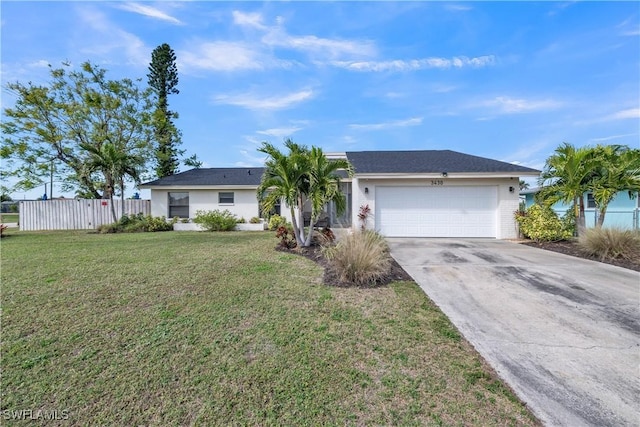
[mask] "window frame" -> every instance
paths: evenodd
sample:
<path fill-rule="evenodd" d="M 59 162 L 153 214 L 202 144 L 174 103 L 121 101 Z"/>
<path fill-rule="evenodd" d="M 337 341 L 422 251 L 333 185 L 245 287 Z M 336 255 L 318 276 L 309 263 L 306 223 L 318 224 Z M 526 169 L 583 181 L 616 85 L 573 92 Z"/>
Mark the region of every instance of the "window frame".
<path fill-rule="evenodd" d="M 221 205 L 227 205 L 227 206 L 236 204 L 235 203 L 235 192 L 233 191 L 226 191 L 222 192 L 218 192 L 218 204 Z M 227 196 L 223 198 L 223 195 Z"/>
<path fill-rule="evenodd" d="M 181 218 L 189 218 L 190 206 L 189 196 L 189 192 L 181 191 L 177 191 L 173 192 L 167 192 L 167 200 L 168 218 L 172 218 L 176 217 Z M 186 194 L 186 200 L 186 204 L 182 203 L 178 204 L 172 203 L 172 200 L 181 200 L 185 199 L 185 197 L 181 197 L 177 198 L 173 195 L 177 194 Z M 184 209 L 186 206 L 186 216 L 179 215 L 175 215 L 173 211 L 174 208 L 179 208 Z"/>
<path fill-rule="evenodd" d="M 585 206 L 586 209 L 594 209 L 597 207 L 594 197 L 592 193 L 587 193 L 586 201 Z"/>

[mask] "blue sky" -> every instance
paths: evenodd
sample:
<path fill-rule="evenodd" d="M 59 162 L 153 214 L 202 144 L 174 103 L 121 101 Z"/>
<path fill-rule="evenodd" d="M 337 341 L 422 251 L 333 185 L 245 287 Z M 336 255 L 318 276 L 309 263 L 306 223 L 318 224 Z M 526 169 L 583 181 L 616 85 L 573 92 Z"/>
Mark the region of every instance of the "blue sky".
<path fill-rule="evenodd" d="M 76 64 L 89 60 L 106 68 L 110 77 L 145 78 L 153 48 L 167 42 L 177 54 L 180 94 L 169 97 L 170 108 L 181 114 L 176 123 L 183 133 L 183 146 L 188 155 L 197 154 L 206 167 L 257 166 L 264 160 L 256 148 L 265 140 L 279 145 L 287 136 L 302 144 L 321 146 L 326 152 L 370 150 L 449 149 L 540 169 L 553 150 L 564 141 L 580 146 L 607 142 L 640 147 L 640 5 L 636 2 L 304 2 L 59 2 L 1 1 L 1 81 L 47 82 L 47 63 L 58 67 L 63 60 Z M 10 106 L 14 99 L 3 89 L 2 107 Z M 13 194 L 14 198 L 36 197 L 40 191 Z"/>

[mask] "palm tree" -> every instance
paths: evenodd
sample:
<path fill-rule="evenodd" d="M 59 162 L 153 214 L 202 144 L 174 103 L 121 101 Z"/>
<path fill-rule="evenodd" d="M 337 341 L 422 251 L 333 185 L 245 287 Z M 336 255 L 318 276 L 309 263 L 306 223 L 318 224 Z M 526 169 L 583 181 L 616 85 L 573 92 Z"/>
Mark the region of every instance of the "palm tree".
<path fill-rule="evenodd" d="M 588 190 L 593 194 L 594 200 L 599 211 L 597 227 L 603 226 L 608 205 L 618 192 L 627 191 L 631 197 L 636 197 L 640 189 L 640 150 L 620 145 L 612 145 L 604 146 L 600 145 L 592 149 L 591 159 L 592 170 Z"/>
<path fill-rule="evenodd" d="M 525 190 L 529 189 L 529 183 L 521 179 L 519 181 L 519 190 Z"/>
<path fill-rule="evenodd" d="M 346 169 L 351 177 L 351 164 L 345 159 L 328 160 L 320 148 L 316 147 L 312 147 L 309 156 L 309 161 L 308 180 L 309 184 L 306 195 L 311 204 L 312 212 L 311 211 L 310 229 L 307 235 L 304 246 L 310 246 L 313 233 L 313 226 L 317 221 L 325 205 L 330 202 L 334 202 L 338 214 L 342 214 L 346 209 L 346 199 L 340 188 L 340 177 L 335 173 L 340 169 Z"/>
<path fill-rule="evenodd" d="M 111 210 L 114 222 L 118 222 L 113 201 L 113 197 L 117 186 L 119 187 L 121 198 L 121 215 L 124 215 L 124 205 L 125 177 L 132 177 L 137 184 L 139 182 L 140 174 L 139 172 L 144 163 L 144 159 L 138 156 L 129 154 L 124 151 L 117 148 L 114 144 L 107 142 L 98 147 L 94 145 L 86 144 L 80 145 L 90 154 L 90 158 L 87 163 L 87 167 L 90 172 L 100 171 L 104 175 L 105 183 L 103 198 L 109 198 L 111 201 Z"/>
<path fill-rule="evenodd" d="M 288 138 L 284 145 L 289 151 L 288 155 L 283 153 L 271 144 L 266 142 L 257 150 L 268 155 L 261 183 L 257 190 L 258 198 L 261 202 L 264 213 L 271 211 L 278 202 L 283 199 L 290 209 L 294 234 L 298 245 L 302 246 L 304 242 L 304 223 L 302 218 L 303 198 L 307 191 L 308 185 L 308 149 L 304 146 L 295 143 Z M 296 207 L 298 211 L 298 217 L 295 212 Z"/>
<path fill-rule="evenodd" d="M 585 228 L 584 203 L 583 195 L 587 190 L 592 171 L 591 165 L 593 159 L 588 148 L 577 148 L 570 144 L 564 142 L 547 160 L 539 180 L 539 184 L 542 188 L 538 196 L 546 203 L 550 205 L 559 201 L 566 203 L 573 203 L 576 220 L 578 234 Z"/>

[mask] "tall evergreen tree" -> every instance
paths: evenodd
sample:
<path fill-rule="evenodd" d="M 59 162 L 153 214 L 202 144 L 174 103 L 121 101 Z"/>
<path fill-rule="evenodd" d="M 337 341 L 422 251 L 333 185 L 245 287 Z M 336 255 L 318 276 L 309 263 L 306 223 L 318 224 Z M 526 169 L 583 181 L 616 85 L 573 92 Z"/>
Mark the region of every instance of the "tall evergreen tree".
<path fill-rule="evenodd" d="M 178 172 L 179 162 L 178 157 L 184 152 L 177 147 L 181 144 L 181 134 L 174 124 L 173 119 L 177 118 L 178 114 L 169 110 L 168 105 L 168 94 L 178 94 L 178 77 L 175 53 L 168 44 L 164 43 L 154 49 L 149 69 L 148 83 L 155 93 L 157 103 L 153 118 L 154 134 L 156 142 L 156 173 L 158 177 L 164 177 Z"/>

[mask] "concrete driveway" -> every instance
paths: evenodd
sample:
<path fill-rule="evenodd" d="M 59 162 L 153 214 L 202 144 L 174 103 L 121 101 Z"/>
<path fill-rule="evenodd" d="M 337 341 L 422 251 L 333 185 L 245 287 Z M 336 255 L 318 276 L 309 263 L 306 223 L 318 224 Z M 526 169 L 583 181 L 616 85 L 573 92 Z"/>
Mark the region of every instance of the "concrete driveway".
<path fill-rule="evenodd" d="M 640 426 L 640 273 L 608 265 L 533 248 L 512 242 L 480 239 L 452 240 L 444 239 L 388 238 L 393 256 L 413 278 L 544 424 L 551 426 Z"/>

